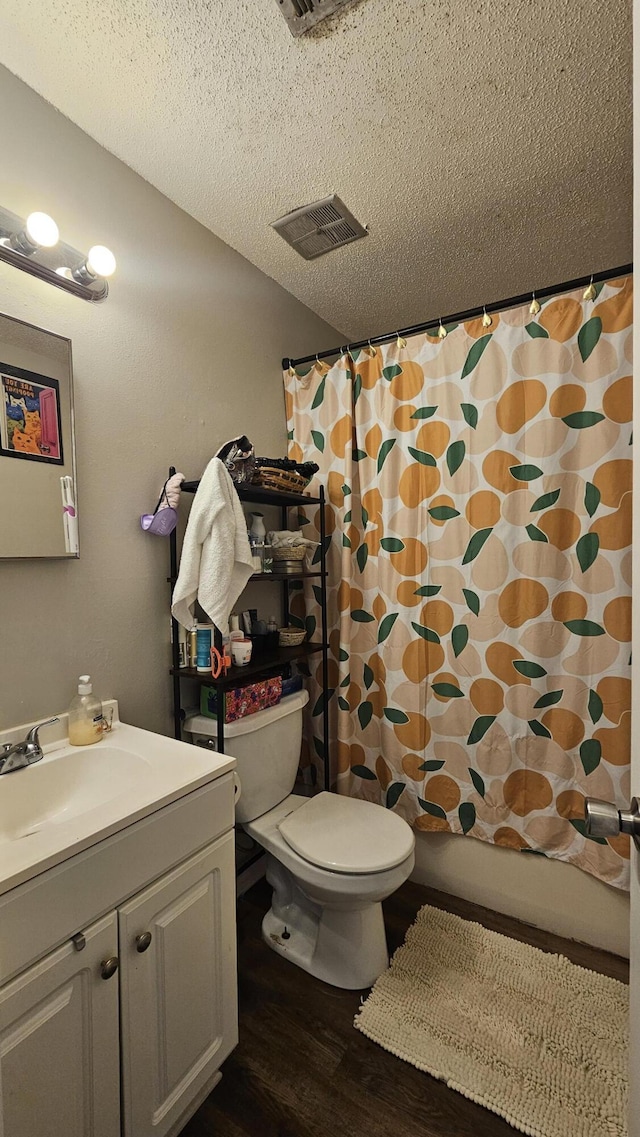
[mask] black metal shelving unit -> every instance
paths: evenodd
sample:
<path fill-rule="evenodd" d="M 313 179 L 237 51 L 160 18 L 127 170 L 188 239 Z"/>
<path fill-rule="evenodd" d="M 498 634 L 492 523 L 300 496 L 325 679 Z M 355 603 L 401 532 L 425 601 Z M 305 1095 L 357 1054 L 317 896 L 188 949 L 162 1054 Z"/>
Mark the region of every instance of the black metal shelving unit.
<path fill-rule="evenodd" d="M 253 678 L 294 661 L 305 659 L 315 653 L 322 654 L 322 681 L 324 690 L 328 690 L 328 647 L 325 495 L 323 486 L 317 497 L 299 493 L 270 491 L 261 487 L 240 485 L 235 487 L 241 502 L 249 504 L 262 504 L 280 508 L 282 528 L 288 528 L 288 510 L 293 506 L 320 506 L 320 557 L 318 571 L 301 570 L 295 573 L 256 573 L 250 579 L 250 583 L 265 581 L 279 583 L 282 590 L 284 625 L 288 624 L 290 612 L 290 583 L 312 578 L 318 580 L 321 605 L 321 638 L 320 642 L 306 641 L 296 647 L 281 647 L 260 654 L 243 667 L 230 666 L 225 676 L 215 679 L 210 675 L 179 666 L 178 623 L 173 619 L 172 665 L 174 717 L 174 732 L 177 739 L 182 740 L 181 682 L 185 680 L 216 687 L 218 704 L 217 727 L 217 747 L 219 753 L 224 753 L 225 692 L 231 688 L 244 685 Z M 324 789 L 330 789 L 328 701 L 324 699 L 322 715 L 324 754 Z M 178 559 L 176 530 L 170 534 L 170 582 L 172 589 L 178 574 Z M 183 482 L 182 489 L 188 493 L 195 493 L 200 481 Z M 215 628 L 215 641 L 218 648 L 222 646 L 222 634 Z M 171 467 L 170 476 L 176 469 Z"/>

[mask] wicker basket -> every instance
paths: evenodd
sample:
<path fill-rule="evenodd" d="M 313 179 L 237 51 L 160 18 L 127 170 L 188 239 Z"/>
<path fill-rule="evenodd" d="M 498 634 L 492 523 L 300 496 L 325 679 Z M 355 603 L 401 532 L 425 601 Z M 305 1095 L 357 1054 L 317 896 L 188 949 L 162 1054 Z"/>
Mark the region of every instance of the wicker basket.
<path fill-rule="evenodd" d="M 282 561 L 286 560 L 297 561 L 303 561 L 308 547 L 300 544 L 299 546 L 284 546 L 272 547 L 272 557 L 273 561 Z"/>
<path fill-rule="evenodd" d="M 283 647 L 293 647 L 301 645 L 306 637 L 306 630 L 293 627 L 288 627 L 279 629 L 279 645 Z"/>
<path fill-rule="evenodd" d="M 255 471 L 252 478 L 252 485 L 281 492 L 301 493 L 306 487 L 311 479 L 302 476 L 294 471 L 285 471 L 271 467 L 258 467 Z"/>

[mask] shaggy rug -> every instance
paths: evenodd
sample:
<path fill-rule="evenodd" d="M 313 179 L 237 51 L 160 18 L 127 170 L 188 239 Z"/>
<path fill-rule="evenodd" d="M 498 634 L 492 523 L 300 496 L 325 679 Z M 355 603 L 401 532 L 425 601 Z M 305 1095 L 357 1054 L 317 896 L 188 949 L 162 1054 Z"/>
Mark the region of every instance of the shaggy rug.
<path fill-rule="evenodd" d="M 627 1137 L 628 989 L 625 984 L 573 964 L 564 957 L 547 953 L 428 905 L 422 908 L 386 972 L 378 979 L 355 1019 L 354 1026 L 389 1052 L 445 1082 L 451 1088 L 506 1119 L 516 1129 L 533 1137 Z"/>

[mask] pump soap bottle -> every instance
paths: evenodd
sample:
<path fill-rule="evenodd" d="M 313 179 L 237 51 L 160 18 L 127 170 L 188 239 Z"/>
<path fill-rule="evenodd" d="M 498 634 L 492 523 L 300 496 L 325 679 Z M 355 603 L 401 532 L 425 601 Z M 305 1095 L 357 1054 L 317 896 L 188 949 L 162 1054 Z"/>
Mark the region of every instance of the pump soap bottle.
<path fill-rule="evenodd" d="M 79 677 L 78 692 L 71 702 L 68 713 L 69 743 L 78 746 L 93 744 L 101 740 L 103 736 L 103 722 L 102 703 L 92 692 L 92 685 L 88 674 Z"/>

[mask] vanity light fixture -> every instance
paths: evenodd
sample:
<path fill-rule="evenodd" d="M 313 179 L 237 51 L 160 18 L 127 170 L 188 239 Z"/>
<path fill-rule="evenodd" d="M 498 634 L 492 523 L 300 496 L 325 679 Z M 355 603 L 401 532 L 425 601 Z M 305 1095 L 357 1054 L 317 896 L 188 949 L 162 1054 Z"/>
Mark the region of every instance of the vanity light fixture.
<path fill-rule="evenodd" d="M 59 240 L 59 232 L 55 221 L 45 213 L 37 212 L 30 214 L 26 221 L 0 206 L 0 260 L 91 302 L 96 302 L 106 299 L 108 292 L 107 278 L 115 272 L 116 261 L 112 252 L 103 245 L 94 245 L 86 255 Z"/>
<path fill-rule="evenodd" d="M 107 278 L 113 275 L 116 267 L 116 261 L 114 255 L 106 246 L 96 245 L 91 248 L 84 263 L 77 268 L 72 270 L 72 275 L 75 280 L 83 284 L 92 284 L 98 277 Z"/>
<path fill-rule="evenodd" d="M 58 244 L 59 238 L 59 230 L 54 220 L 44 212 L 33 212 L 28 216 L 24 228 L 19 232 L 12 235 L 9 239 L 10 247 L 26 256 L 31 256 L 40 248 L 51 248 Z"/>

